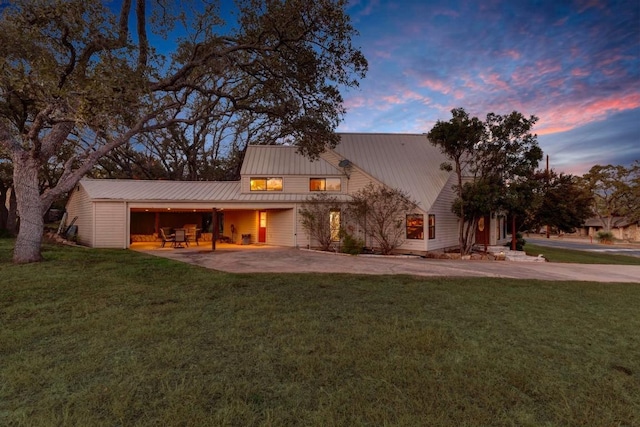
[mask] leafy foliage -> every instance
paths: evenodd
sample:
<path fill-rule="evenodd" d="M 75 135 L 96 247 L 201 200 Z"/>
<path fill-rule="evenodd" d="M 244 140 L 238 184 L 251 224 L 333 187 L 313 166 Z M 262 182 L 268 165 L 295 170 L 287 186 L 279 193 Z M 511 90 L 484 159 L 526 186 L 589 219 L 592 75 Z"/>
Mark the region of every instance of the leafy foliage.
<path fill-rule="evenodd" d="M 633 166 L 628 168 L 621 165 L 595 165 L 581 178 L 585 188 L 592 195 L 592 214 L 599 218 L 605 231 L 611 230 L 615 216 L 625 216 L 632 221 L 640 220 L 640 165 L 637 161 Z"/>
<path fill-rule="evenodd" d="M 523 222 L 523 228 L 531 230 L 547 225 L 551 226 L 561 232 L 572 232 L 583 225 L 585 220 L 591 215 L 591 208 L 592 198 L 590 193 L 582 186 L 578 177 L 555 172 L 551 169 L 549 173 L 542 171 L 536 172 L 528 182 L 531 190 L 528 194 L 531 199 L 530 207 Z"/>
<path fill-rule="evenodd" d="M 370 236 L 383 254 L 388 254 L 404 242 L 406 235 L 405 223 L 407 214 L 411 213 L 417 207 L 417 203 L 408 196 L 404 191 L 397 189 L 392 189 L 382 186 L 376 186 L 371 183 L 354 194 L 347 208 L 349 218 L 357 223 L 366 235 Z"/>
<path fill-rule="evenodd" d="M 458 196 L 451 209 L 464 221 L 459 230 L 459 243 L 461 254 L 468 254 L 473 246 L 473 239 L 478 219 L 489 213 L 505 209 L 514 214 L 521 213 L 527 210 L 530 200 L 528 196 L 526 183 L 542 157 L 542 152 L 537 143 L 537 137 L 530 132 L 537 120 L 535 116 L 527 118 L 520 113 L 515 111 L 506 115 L 488 113 L 484 122 L 475 117 L 471 117 L 462 107 L 451 111 L 453 117 L 448 122 L 438 121 L 427 135 L 431 143 L 439 147 L 452 163 L 442 164 L 443 169 L 456 171 L 457 184 L 454 188 Z"/>
<path fill-rule="evenodd" d="M 16 0 L 2 7 L 0 26 L 0 147 L 11 154 L 21 225 L 14 255 L 16 262 L 40 261 L 42 217 L 54 200 L 62 197 L 106 155 L 116 166 L 124 157 L 134 176 L 156 175 L 152 159 L 147 155 L 133 155 L 144 135 L 169 128 L 184 133 L 191 125 L 203 133 L 197 144 L 207 140 L 210 124 L 232 120 L 233 136 L 250 131 L 255 139 L 297 143 L 300 152 L 312 158 L 338 142 L 334 130 L 345 113 L 339 88 L 355 87 L 366 72 L 367 63 L 361 52 L 351 44 L 351 38 L 357 34 L 345 12 L 345 0 L 301 1 L 239 0 L 232 15 L 236 21 L 222 22 L 217 3 L 123 0 L 117 15 L 101 0 L 46 1 Z M 167 165 L 178 175 L 196 176 L 191 164 L 201 146 L 183 147 L 185 164 Z M 175 50 L 161 54 L 158 50 L 176 27 L 183 35 L 175 42 Z M 51 177 L 43 189 L 38 179 L 43 173 Z M 54 164 L 56 173 L 44 173 Z M 185 142 L 174 137 L 171 145 Z M 132 146 L 113 151 L 131 142 Z"/>
<path fill-rule="evenodd" d="M 341 252 L 352 255 L 357 255 L 363 253 L 365 245 L 364 241 L 355 237 L 342 228 L 341 231 L 341 235 L 342 239 Z"/>
<path fill-rule="evenodd" d="M 330 215 L 332 210 L 342 211 L 344 204 L 337 197 L 324 193 L 319 193 L 313 195 L 307 200 L 299 211 L 301 218 L 301 225 L 309 235 L 313 239 L 317 242 L 322 250 L 328 250 L 333 243 L 333 235 L 330 222 Z"/>
<path fill-rule="evenodd" d="M 614 234 L 610 231 L 598 231 L 596 235 L 600 243 L 608 243 L 606 244 L 612 243 L 614 239 Z"/>

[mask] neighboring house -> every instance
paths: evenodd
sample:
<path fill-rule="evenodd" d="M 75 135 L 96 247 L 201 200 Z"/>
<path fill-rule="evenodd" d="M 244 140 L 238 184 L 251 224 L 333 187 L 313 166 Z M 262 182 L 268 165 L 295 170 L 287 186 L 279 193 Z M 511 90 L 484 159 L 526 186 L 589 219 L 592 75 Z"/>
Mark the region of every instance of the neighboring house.
<path fill-rule="evenodd" d="M 406 223 L 407 239 L 399 249 L 404 252 L 419 253 L 458 246 L 458 218 L 451 212 L 455 174 L 440 169 L 440 165 L 447 160 L 438 148 L 429 143 L 424 134 L 366 134 L 344 133 L 337 147 L 322 154 L 318 160 L 312 161 L 296 153 L 296 148 L 291 146 L 249 146 L 242 165 L 240 182 L 202 182 L 82 179 L 72 193 L 67 204 L 68 219 L 76 218 L 78 242 L 88 246 L 106 248 L 127 248 L 132 241 L 157 238 L 161 227 L 179 227 L 185 224 L 196 224 L 202 231 L 204 241 L 212 238 L 212 227 L 217 224 L 219 235 L 234 243 L 258 243 L 295 247 L 316 247 L 302 226 L 299 210 L 308 198 L 319 191 L 326 191 L 344 200 L 370 183 L 401 189 L 419 204 Z M 496 244 L 506 240 L 506 228 L 504 217 L 485 217 L 476 237 L 478 243 Z M 367 247 L 373 245 L 372 239 L 366 238 Z"/>
<path fill-rule="evenodd" d="M 640 241 L 640 223 L 636 222 L 631 222 L 624 217 L 613 217 L 611 223 L 611 231 L 613 234 L 614 238 L 621 240 L 636 241 Z M 595 237 L 598 231 L 603 231 L 604 227 L 602 222 L 597 216 L 586 220 L 583 226 L 579 230 L 579 234 L 582 236 L 588 236 Z"/>

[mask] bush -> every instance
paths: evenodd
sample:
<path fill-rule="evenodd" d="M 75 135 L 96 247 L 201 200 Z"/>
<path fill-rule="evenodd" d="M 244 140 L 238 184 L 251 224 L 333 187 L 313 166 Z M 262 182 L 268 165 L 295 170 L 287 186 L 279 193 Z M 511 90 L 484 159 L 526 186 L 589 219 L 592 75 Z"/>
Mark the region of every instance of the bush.
<path fill-rule="evenodd" d="M 355 238 L 345 231 L 341 230 L 341 236 L 343 240 L 342 243 L 341 252 L 346 254 L 357 255 L 363 253 L 364 247 L 364 241 L 360 239 Z"/>
<path fill-rule="evenodd" d="M 524 247 L 526 243 L 526 241 L 521 233 L 516 233 L 516 250 L 519 251 L 524 251 Z M 503 246 L 510 248 L 511 248 L 512 242 L 510 241 Z"/>
<path fill-rule="evenodd" d="M 596 235 L 600 243 L 608 244 L 613 243 L 614 237 L 613 233 L 610 231 L 598 231 Z"/>

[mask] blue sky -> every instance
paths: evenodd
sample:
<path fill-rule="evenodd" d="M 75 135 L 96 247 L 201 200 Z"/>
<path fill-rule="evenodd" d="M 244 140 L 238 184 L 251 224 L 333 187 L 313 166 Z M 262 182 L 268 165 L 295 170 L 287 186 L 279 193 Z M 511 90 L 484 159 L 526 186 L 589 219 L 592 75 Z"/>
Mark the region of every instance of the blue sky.
<path fill-rule="evenodd" d="M 449 120 L 451 108 L 461 107 L 483 119 L 490 112 L 505 114 L 515 110 L 540 117 L 534 131 L 554 170 L 583 175 L 594 164 L 629 164 L 640 159 L 640 1 L 564 0 L 465 0 L 407 1 L 351 0 L 347 10 L 360 36 L 353 42 L 362 49 L 369 62 L 369 71 L 359 88 L 344 93 L 347 114 L 338 132 L 428 132 L 438 120 Z"/>

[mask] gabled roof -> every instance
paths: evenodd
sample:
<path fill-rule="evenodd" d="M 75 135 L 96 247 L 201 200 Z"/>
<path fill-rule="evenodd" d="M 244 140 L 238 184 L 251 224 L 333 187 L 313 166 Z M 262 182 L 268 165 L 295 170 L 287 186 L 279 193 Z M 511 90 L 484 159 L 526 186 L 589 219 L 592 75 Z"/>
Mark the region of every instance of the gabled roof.
<path fill-rule="evenodd" d="M 425 210 L 429 210 L 446 184 L 452 173 L 440 170 L 440 165 L 448 159 L 421 134 L 389 134 L 343 133 L 339 145 L 333 150 L 341 157 L 348 160 L 356 167 L 389 187 L 403 190 Z M 273 193 L 241 193 L 240 181 L 222 182 L 147 180 L 124 180 L 84 179 L 80 182 L 92 200 L 159 201 L 189 202 L 236 201 L 305 201 L 309 194 Z M 296 152 L 296 146 L 248 146 L 240 174 L 255 176 L 293 175 L 340 176 L 344 174 L 343 170 L 322 159 L 312 161 Z M 339 195 L 345 199 L 349 196 Z"/>
<path fill-rule="evenodd" d="M 446 184 L 452 173 L 440 169 L 440 165 L 448 160 L 436 146 L 432 145 L 424 134 L 396 134 L 342 133 L 340 142 L 334 151 L 373 177 L 390 187 L 403 190 L 419 203 L 421 207 L 429 210 Z"/>
<path fill-rule="evenodd" d="M 617 228 L 622 228 L 636 223 L 630 221 L 625 217 L 613 217 L 611 222 L 611 226 Z M 592 217 L 585 220 L 584 226 L 591 227 L 603 227 L 602 221 L 597 217 Z"/>
<path fill-rule="evenodd" d="M 90 179 L 84 178 L 80 183 L 87 192 L 90 199 L 95 200 L 129 200 L 152 201 L 219 201 L 235 199 L 240 191 L 240 181 L 218 182 L 208 182 L 153 180 L 134 180 Z"/>
<path fill-rule="evenodd" d="M 310 175 L 329 176 L 333 175 L 338 176 L 344 173 L 323 159 L 312 161 L 296 152 L 297 148 L 293 146 L 257 145 L 250 145 L 247 149 L 241 169 L 241 175 L 263 176 L 266 175 Z"/>

